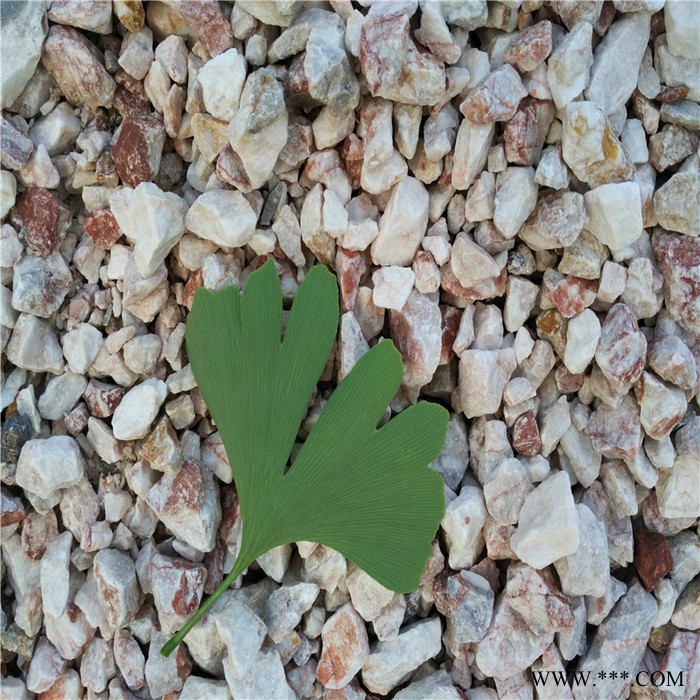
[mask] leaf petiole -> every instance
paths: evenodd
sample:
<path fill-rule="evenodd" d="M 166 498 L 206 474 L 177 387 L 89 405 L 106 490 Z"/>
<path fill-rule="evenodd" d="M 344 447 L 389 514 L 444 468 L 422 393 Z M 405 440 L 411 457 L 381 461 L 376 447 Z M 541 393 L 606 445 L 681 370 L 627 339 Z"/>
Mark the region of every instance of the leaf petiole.
<path fill-rule="evenodd" d="M 235 580 L 254 560 L 248 562 L 247 557 L 239 556 L 236 560 L 232 569 L 217 588 L 200 607 L 189 619 L 183 627 L 174 635 L 169 640 L 162 648 L 160 652 L 163 657 L 168 657 L 175 649 L 194 626 L 209 610 L 219 598 L 230 586 Z"/>

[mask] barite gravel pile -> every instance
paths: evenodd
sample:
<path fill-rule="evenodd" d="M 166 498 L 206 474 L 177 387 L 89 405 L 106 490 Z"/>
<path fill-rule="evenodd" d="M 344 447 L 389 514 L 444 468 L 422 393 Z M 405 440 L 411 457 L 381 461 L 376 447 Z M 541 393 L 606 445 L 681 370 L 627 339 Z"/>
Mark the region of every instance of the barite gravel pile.
<path fill-rule="evenodd" d="M 2 2 L 1 296 L 3 364 L 2 511 L 2 698 L 236 698 L 534 698 L 694 698 L 700 685 L 700 468 L 700 234 L 698 134 L 700 123 L 700 4 L 676 0 L 486 1 L 172 1 Z M 312 264 L 330 265 L 339 279 L 342 307 L 337 348 L 302 429 L 310 430 L 333 386 L 380 337 L 391 337 L 404 357 L 404 384 L 391 405 L 395 413 L 420 400 L 439 401 L 452 410 L 444 453 L 433 465 L 445 478 L 447 509 L 419 590 L 406 596 L 388 591 L 327 546 L 304 542 L 273 549 L 229 590 L 168 660 L 158 651 L 231 569 L 242 536 L 238 503 L 223 445 L 194 381 L 182 340 L 195 289 L 238 285 L 267 259 L 274 259 L 288 301 Z M 534 687 L 544 671 L 591 672 L 587 687 Z M 638 672 L 656 673 L 657 687 L 633 683 Z"/>

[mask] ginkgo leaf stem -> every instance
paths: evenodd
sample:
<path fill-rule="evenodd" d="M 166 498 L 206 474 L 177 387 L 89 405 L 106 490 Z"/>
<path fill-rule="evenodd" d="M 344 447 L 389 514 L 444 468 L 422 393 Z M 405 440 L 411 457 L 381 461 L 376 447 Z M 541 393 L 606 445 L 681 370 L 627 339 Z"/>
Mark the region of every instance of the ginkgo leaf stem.
<path fill-rule="evenodd" d="M 169 656 L 194 626 L 209 610 L 219 598 L 230 586 L 241 573 L 250 565 L 251 561 L 246 557 L 239 556 L 236 560 L 232 569 L 217 588 L 207 599 L 201 606 L 195 614 L 191 616 L 184 626 L 172 637 L 168 641 L 162 648 L 160 654 L 165 657 Z"/>

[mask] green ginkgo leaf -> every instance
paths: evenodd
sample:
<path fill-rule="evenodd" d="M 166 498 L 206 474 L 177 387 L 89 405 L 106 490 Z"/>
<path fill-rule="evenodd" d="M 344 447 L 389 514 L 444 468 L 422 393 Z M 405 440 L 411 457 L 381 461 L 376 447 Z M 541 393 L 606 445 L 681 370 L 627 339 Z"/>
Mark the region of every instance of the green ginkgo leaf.
<path fill-rule="evenodd" d="M 243 525 L 241 547 L 231 573 L 188 623 L 162 649 L 166 657 L 232 581 L 260 556 L 273 547 L 304 540 L 322 543 L 342 553 L 386 587 L 402 594 L 416 589 L 431 549 L 431 543 L 444 513 L 443 478 L 427 465 L 440 454 L 445 440 L 448 412 L 438 404 L 420 403 L 407 409 L 381 427 L 377 426 L 402 380 L 402 358 L 391 341 L 381 341 L 367 352 L 335 390 L 289 469 L 288 460 L 313 393 L 331 352 L 338 325 L 338 292 L 336 278 L 323 265 L 312 268 L 299 288 L 282 337 L 282 298 L 274 264 L 268 262 L 249 276 L 243 295 L 233 286 L 214 292 L 198 289 L 186 328 L 187 349 L 192 370 L 226 448 L 238 494 Z"/>

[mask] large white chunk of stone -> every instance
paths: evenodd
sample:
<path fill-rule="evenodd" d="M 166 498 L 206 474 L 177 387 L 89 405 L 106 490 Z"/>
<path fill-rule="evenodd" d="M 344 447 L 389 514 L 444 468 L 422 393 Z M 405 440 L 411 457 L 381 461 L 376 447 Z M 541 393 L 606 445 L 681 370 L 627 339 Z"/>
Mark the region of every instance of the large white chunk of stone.
<path fill-rule="evenodd" d="M 2 109 L 9 107 L 22 92 L 35 71 L 41 57 L 42 45 L 48 29 L 48 22 L 45 17 L 46 7 L 45 2 L 31 2 L 21 3 L 3 3 L 3 36 L 0 45 L 0 63 L 3 67 L 0 87 L 1 105 Z"/>
<path fill-rule="evenodd" d="M 202 87 L 203 100 L 208 113 L 220 120 L 228 122 L 232 120 L 238 111 L 240 99 L 246 76 L 246 60 L 234 47 L 225 52 L 209 60 L 200 70 L 197 74 L 197 79 Z"/>
<path fill-rule="evenodd" d="M 641 197 L 638 182 L 624 182 L 602 185 L 583 194 L 588 220 L 586 227 L 600 242 L 609 247 L 614 254 L 638 240 L 643 230 Z"/>
<path fill-rule="evenodd" d="M 429 195 L 423 184 L 415 178 L 409 177 L 401 181 L 393 191 L 379 223 L 379 233 L 371 247 L 372 261 L 378 265 L 396 265 L 401 266 L 410 265 L 425 234 L 428 221 Z"/>
<path fill-rule="evenodd" d="M 596 597 L 603 596 L 608 587 L 609 567 L 607 536 L 604 522 L 598 519 L 594 513 L 585 505 L 578 503 L 576 508 L 581 536 L 579 548 L 573 553 L 554 562 L 560 581 L 563 592 L 569 595 L 586 595 Z"/>
<path fill-rule="evenodd" d="M 664 3 L 664 16 L 668 47 L 672 54 L 689 59 L 700 59 L 700 6 L 695 2 L 685 2 L 676 0 Z"/>
<path fill-rule="evenodd" d="M 595 354 L 601 332 L 601 326 L 597 316 L 592 310 L 586 309 L 570 320 L 567 327 L 567 333 L 564 357 L 564 364 L 571 374 L 582 373 L 592 360 Z"/>
<path fill-rule="evenodd" d="M 487 517 L 487 511 L 482 490 L 475 486 L 464 486 L 458 497 L 451 501 L 448 505 L 441 523 L 441 527 L 445 534 L 449 556 L 449 564 L 451 568 L 456 569 L 469 568 L 475 563 L 484 546 L 484 540 L 482 529 Z"/>
<path fill-rule="evenodd" d="M 78 327 L 68 332 L 63 338 L 63 353 L 70 369 L 76 374 L 85 374 L 93 363 L 104 343 L 104 339 L 101 332 L 94 325 L 87 323 L 81 323 Z"/>
<path fill-rule="evenodd" d="M 73 537 L 71 531 L 65 531 L 54 537 L 47 543 L 45 552 L 41 562 L 41 588 L 43 611 L 55 617 L 59 617 L 65 610 L 69 600 L 70 558 Z"/>
<path fill-rule="evenodd" d="M 377 307 L 390 309 L 400 310 L 404 307 L 411 293 L 415 280 L 415 274 L 410 267 L 391 266 L 379 267 L 372 275 L 374 287 L 372 300 Z"/>
<path fill-rule="evenodd" d="M 461 399 L 461 406 L 465 416 L 469 418 L 496 413 L 500 405 L 504 389 L 517 365 L 512 347 L 498 350 L 484 350 L 468 349 L 461 353 L 459 367 L 459 384 Z"/>
<path fill-rule="evenodd" d="M 119 440 L 133 440 L 145 437 L 152 422 L 155 418 L 167 395 L 167 388 L 165 383 L 155 378 L 151 378 L 134 387 L 125 395 L 113 414 L 112 425 L 115 438 Z"/>
<path fill-rule="evenodd" d="M 42 498 L 48 499 L 55 495 L 58 490 L 77 484 L 84 476 L 85 462 L 77 442 L 73 437 L 62 435 L 30 440 L 24 444 L 17 465 L 16 479 L 17 485 Z"/>
<path fill-rule="evenodd" d="M 538 188 L 534 181 L 535 170 L 531 167 L 511 167 L 497 175 L 495 197 L 493 222 L 501 233 L 507 238 L 513 238 L 534 209 L 537 202 L 537 194 Z"/>
<path fill-rule="evenodd" d="M 163 192 L 155 183 L 145 182 L 140 184 L 134 189 L 124 188 L 110 198 L 111 209 L 120 228 L 127 238 L 135 243 L 134 258 L 140 273 L 145 277 L 151 277 L 183 235 L 185 227 L 184 218 L 187 211 L 187 204 L 184 199 L 171 192 Z"/>
<path fill-rule="evenodd" d="M 564 471 L 555 474 L 536 487 L 526 498 L 520 513 L 517 530 L 511 538 L 511 546 L 518 558 L 535 568 L 543 568 L 560 558 L 574 553 L 578 548 L 580 539 L 577 514 L 569 479 Z"/>
<path fill-rule="evenodd" d="M 604 38 L 596 49 L 590 75 L 590 82 L 586 91 L 586 98 L 599 104 L 605 114 L 612 114 L 625 105 L 637 85 L 640 65 L 649 39 L 651 15 L 644 13 L 636 12 L 627 14 L 612 25 Z"/>
<path fill-rule="evenodd" d="M 47 420 L 58 420 L 63 418 L 71 411 L 85 391 L 88 381 L 86 377 L 72 372 L 68 372 L 53 378 L 47 383 L 46 388 L 40 397 L 37 404 L 40 416 Z"/>
<path fill-rule="evenodd" d="M 593 29 L 589 22 L 581 21 L 572 27 L 570 31 L 559 44 L 548 59 L 547 78 L 551 94 L 557 108 L 562 108 L 579 96 L 588 85 L 590 68 L 593 62 L 593 56 L 591 48 Z"/>
<path fill-rule="evenodd" d="M 268 68 L 262 68 L 249 75 L 241 96 L 239 109 L 229 126 L 228 135 L 232 147 L 241 160 L 252 188 L 259 188 L 269 179 L 276 162 L 277 158 L 287 142 L 288 128 L 288 114 L 285 104 L 283 91 L 272 70 Z"/>
<path fill-rule="evenodd" d="M 395 639 L 379 642 L 373 647 L 369 656 L 362 668 L 362 681 L 371 692 L 385 695 L 405 679 L 414 670 L 423 663 L 437 655 L 441 649 L 441 624 L 439 619 L 433 618 L 417 622 L 405 628 Z"/>
<path fill-rule="evenodd" d="M 212 190 L 199 196 L 190 208 L 185 219 L 186 228 L 204 239 L 212 241 L 218 245 L 226 247 L 240 247 L 246 244 L 254 234 L 257 220 L 257 216 L 250 204 L 240 192 L 229 190 Z"/>

